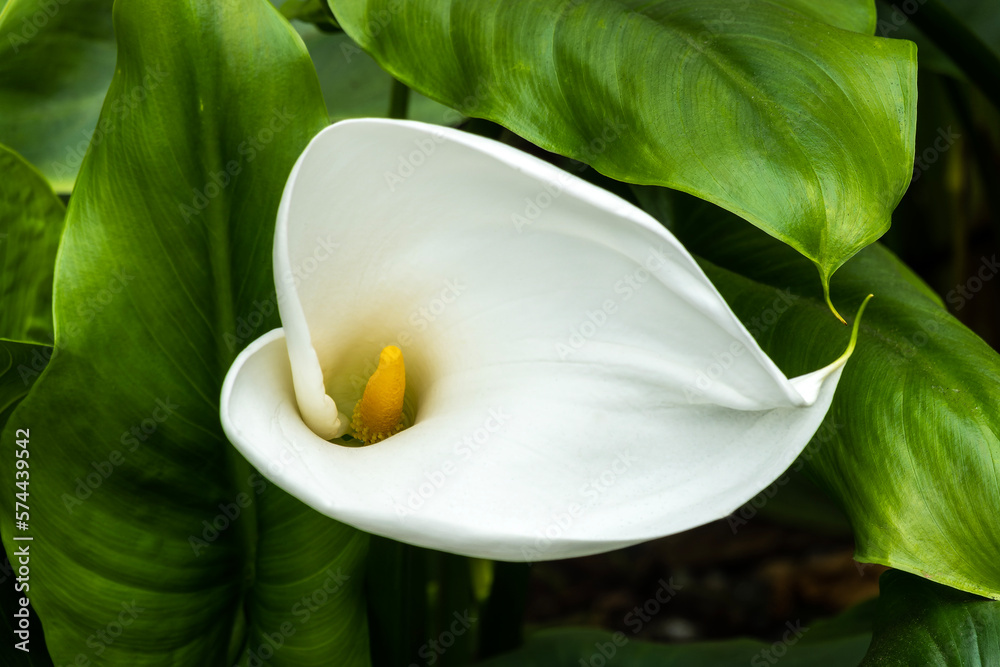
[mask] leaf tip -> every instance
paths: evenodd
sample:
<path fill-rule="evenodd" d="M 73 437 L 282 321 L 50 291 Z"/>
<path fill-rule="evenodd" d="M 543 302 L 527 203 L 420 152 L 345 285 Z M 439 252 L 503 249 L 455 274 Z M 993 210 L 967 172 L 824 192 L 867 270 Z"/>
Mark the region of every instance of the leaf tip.
<path fill-rule="evenodd" d="M 856 347 L 859 334 L 861 320 L 864 312 L 869 301 L 873 298 L 873 294 L 868 294 L 859 307 L 853 322 L 852 330 L 848 346 L 844 352 L 832 365 L 832 368 L 846 363 L 852 355 Z"/>
<path fill-rule="evenodd" d="M 823 283 L 824 296 L 826 303 L 833 314 L 840 322 L 846 326 L 847 324 L 846 320 L 841 316 L 833 304 L 830 296 L 829 281 L 824 278 Z"/>

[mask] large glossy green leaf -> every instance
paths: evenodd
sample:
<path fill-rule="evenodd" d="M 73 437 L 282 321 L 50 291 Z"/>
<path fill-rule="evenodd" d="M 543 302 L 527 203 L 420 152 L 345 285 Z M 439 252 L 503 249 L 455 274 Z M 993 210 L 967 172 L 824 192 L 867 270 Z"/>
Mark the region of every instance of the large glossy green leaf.
<path fill-rule="evenodd" d="M 72 198 L 55 272 L 55 354 L 30 393 L 11 416 L 2 439 L 2 458 L 13 460 L 13 428 L 30 428 L 32 568 L 39 575 L 30 592 L 57 664 L 158 665 L 260 664 L 277 665 L 368 664 L 361 567 L 367 536 L 319 515 L 265 482 L 224 439 L 218 417 L 218 397 L 224 373 L 242 344 L 277 323 L 270 257 L 274 218 L 285 179 L 301 149 L 328 120 L 315 73 L 296 34 L 266 1 L 177 3 L 172 0 L 120 0 L 114 11 L 119 60 L 101 117 L 110 130 L 90 147 Z M 13 476 L 2 479 L 2 527 L 7 550 L 11 549 Z M 133 113 L 121 113 L 117 102 L 131 96 L 142 101 Z"/>
<path fill-rule="evenodd" d="M 830 621 L 820 621 L 814 624 L 803 624 L 797 619 L 789 620 L 781 637 L 775 643 L 746 639 L 678 645 L 655 644 L 638 640 L 630 633 L 621 632 L 615 633 L 589 629 L 563 629 L 543 631 L 531 637 L 521 649 L 481 663 L 482 667 L 571 667 L 607 665 L 622 665 L 630 667 L 685 667 L 691 665 L 702 667 L 764 667 L 779 664 L 783 667 L 855 667 L 864 655 L 871 639 L 871 618 L 873 604 L 865 603 Z M 637 617 L 632 618 L 640 628 L 645 624 Z"/>
<path fill-rule="evenodd" d="M 332 664 L 349 666 L 370 665 L 364 584 L 364 572 L 369 536 L 318 514 L 277 487 L 271 487 L 261 497 L 257 519 L 260 527 L 256 564 L 256 579 L 251 594 L 249 615 L 251 626 L 246 648 L 241 655 L 240 666 L 256 667 L 260 664 L 293 667 L 327 667 Z M 268 648 L 280 644 L 273 657 L 268 659 Z"/>
<path fill-rule="evenodd" d="M 389 72 L 419 91 L 469 115 L 493 119 L 544 148 L 586 162 L 604 174 L 631 183 L 665 185 L 694 194 L 734 212 L 800 251 L 818 266 L 824 286 L 837 267 L 888 230 L 891 212 L 910 182 L 914 150 L 916 53 L 912 44 L 859 34 L 874 29 L 873 2 L 737 2 L 733 0 L 594 0 L 511 0 L 500 4 L 487 0 L 330 0 L 340 25 Z"/>
<path fill-rule="evenodd" d="M 987 600 L 896 571 L 889 571 L 880 576 L 880 594 L 873 630 L 872 643 L 860 667 L 907 667 L 914 665 L 929 667 L 951 667 L 1000 665 L 1000 602 Z"/>
<path fill-rule="evenodd" d="M 57 191 L 67 192 L 71 190 L 91 137 L 101 137 L 104 133 L 97 127 L 100 108 L 114 71 L 115 51 L 110 0 L 10 0 L 0 14 L 0 141 L 14 148 L 40 169 Z M 129 99 L 125 97 L 121 112 L 124 116 Z"/>
<path fill-rule="evenodd" d="M 865 250 L 841 270 L 832 288 L 842 302 L 857 305 L 869 293 L 876 294 L 864 315 L 856 350 L 842 377 L 828 417 L 799 462 L 841 506 L 853 526 L 857 546 L 856 560 L 884 564 L 971 592 L 1000 599 L 1000 532 L 996 528 L 1000 501 L 1000 356 L 946 311 L 940 298 L 883 246 L 877 245 Z M 823 296 L 811 287 L 809 264 L 785 247 L 709 205 L 683 197 L 673 212 L 673 228 L 689 249 L 717 265 L 706 267 L 707 273 L 768 354 L 791 375 L 807 371 L 842 348 L 849 331 L 823 315 Z M 984 258 L 970 287 L 1000 271 L 996 255 Z M 957 291 L 949 299 L 963 298 Z"/>

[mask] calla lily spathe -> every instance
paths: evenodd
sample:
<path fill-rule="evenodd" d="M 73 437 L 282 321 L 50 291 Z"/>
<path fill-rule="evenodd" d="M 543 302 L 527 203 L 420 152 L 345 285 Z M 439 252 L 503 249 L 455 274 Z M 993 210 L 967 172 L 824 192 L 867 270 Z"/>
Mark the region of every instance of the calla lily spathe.
<path fill-rule="evenodd" d="M 294 167 L 284 193 L 275 230 L 274 263 L 283 328 L 264 335 L 239 354 L 226 379 L 221 400 L 221 421 L 230 440 L 260 471 L 288 492 L 324 514 L 373 533 L 429 548 L 502 560 L 556 559 L 607 551 L 694 527 L 726 516 L 764 489 L 790 465 L 816 431 L 829 407 L 847 355 L 813 373 L 789 380 L 761 350 L 681 244 L 647 214 L 607 192 L 508 146 L 455 130 L 404 121 L 356 120 L 334 124 L 315 137 Z M 398 345 L 406 359 L 405 429 L 380 442 L 361 448 L 332 438 L 342 435 L 383 347 Z"/>

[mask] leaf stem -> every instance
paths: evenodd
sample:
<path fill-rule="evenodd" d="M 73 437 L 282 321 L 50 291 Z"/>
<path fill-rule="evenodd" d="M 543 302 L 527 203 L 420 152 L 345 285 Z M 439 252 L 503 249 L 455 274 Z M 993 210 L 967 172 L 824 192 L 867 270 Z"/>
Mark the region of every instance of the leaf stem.
<path fill-rule="evenodd" d="M 408 109 L 410 93 L 410 89 L 405 84 L 394 78 L 391 90 L 389 111 L 388 112 L 388 117 L 394 119 L 406 119 L 408 114 Z"/>
<path fill-rule="evenodd" d="M 841 316 L 831 301 L 829 278 L 828 276 L 822 276 L 822 282 L 825 301 L 831 311 L 842 324 L 846 325 L 847 323 L 845 319 Z"/>

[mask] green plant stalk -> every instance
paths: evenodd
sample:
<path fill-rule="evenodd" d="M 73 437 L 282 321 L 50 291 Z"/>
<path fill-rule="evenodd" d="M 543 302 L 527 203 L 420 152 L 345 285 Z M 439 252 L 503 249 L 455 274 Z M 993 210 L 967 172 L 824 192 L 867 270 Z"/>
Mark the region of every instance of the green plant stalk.
<path fill-rule="evenodd" d="M 408 115 L 408 111 L 410 94 L 410 90 L 407 85 L 394 78 L 391 90 L 389 110 L 388 117 L 394 119 L 406 119 Z"/>

